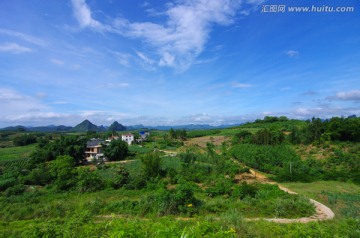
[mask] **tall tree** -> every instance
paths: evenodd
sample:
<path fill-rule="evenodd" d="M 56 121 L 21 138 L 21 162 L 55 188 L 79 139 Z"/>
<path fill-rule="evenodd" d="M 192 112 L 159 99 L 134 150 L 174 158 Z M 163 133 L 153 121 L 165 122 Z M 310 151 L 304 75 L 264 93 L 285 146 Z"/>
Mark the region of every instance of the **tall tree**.
<path fill-rule="evenodd" d="M 105 148 L 104 153 L 105 157 L 106 157 L 111 161 L 113 161 L 124 160 L 128 154 L 128 144 L 125 142 L 121 140 L 112 140 L 109 145 Z"/>

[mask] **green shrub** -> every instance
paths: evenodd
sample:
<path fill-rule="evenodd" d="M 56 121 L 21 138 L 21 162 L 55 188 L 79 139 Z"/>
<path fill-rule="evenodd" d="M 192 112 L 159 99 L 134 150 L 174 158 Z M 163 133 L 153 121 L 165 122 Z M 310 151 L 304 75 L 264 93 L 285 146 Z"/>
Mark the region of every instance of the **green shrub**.
<path fill-rule="evenodd" d="M 5 192 L 5 194 L 6 196 L 19 195 L 25 192 L 26 188 L 25 186 L 21 184 L 18 184 L 12 187 L 7 188 Z"/>
<path fill-rule="evenodd" d="M 195 198 L 194 193 L 196 189 L 195 185 L 191 183 L 182 181 L 175 189 L 169 190 L 163 187 L 159 188 L 146 197 L 140 201 L 139 206 L 140 211 L 142 215 L 150 213 L 154 213 L 160 216 L 168 215 L 173 214 L 185 214 L 190 216 L 197 213 L 197 209 L 201 202 Z"/>
<path fill-rule="evenodd" d="M 0 191 L 4 191 L 9 188 L 15 185 L 17 181 L 16 178 L 11 177 L 9 178 L 4 177 L 6 176 L 1 176 L 0 181 Z"/>
<path fill-rule="evenodd" d="M 104 183 L 102 179 L 94 172 L 89 171 L 91 170 L 85 169 L 83 170 L 81 170 L 78 172 L 76 189 L 81 193 L 88 192 L 92 192 L 100 190 L 104 188 Z"/>
<path fill-rule="evenodd" d="M 258 189 L 256 186 L 249 184 L 248 184 L 245 182 L 242 183 L 242 184 L 235 186 L 235 187 L 233 191 L 232 196 L 240 199 L 244 199 L 245 197 L 249 197 L 253 198 L 256 196 Z"/>
<path fill-rule="evenodd" d="M 223 178 L 219 178 L 221 179 L 216 180 L 214 185 L 210 187 L 207 188 L 206 191 L 205 191 L 208 196 L 213 197 L 221 195 L 230 195 L 232 191 L 232 186 L 233 184 L 231 180 L 229 179 Z"/>
<path fill-rule="evenodd" d="M 126 185 L 129 181 L 129 171 L 125 168 L 121 166 L 117 169 L 117 170 L 114 177 L 113 178 L 111 182 L 112 187 L 115 189 L 121 188 L 122 187 Z"/>

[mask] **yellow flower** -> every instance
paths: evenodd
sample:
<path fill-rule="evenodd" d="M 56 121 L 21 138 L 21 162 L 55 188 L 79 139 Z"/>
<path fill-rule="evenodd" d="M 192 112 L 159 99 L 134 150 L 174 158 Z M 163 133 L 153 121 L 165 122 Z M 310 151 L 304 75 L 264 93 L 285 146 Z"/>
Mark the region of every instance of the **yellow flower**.
<path fill-rule="evenodd" d="M 194 205 L 192 204 L 187 204 L 187 207 L 192 207 Z"/>

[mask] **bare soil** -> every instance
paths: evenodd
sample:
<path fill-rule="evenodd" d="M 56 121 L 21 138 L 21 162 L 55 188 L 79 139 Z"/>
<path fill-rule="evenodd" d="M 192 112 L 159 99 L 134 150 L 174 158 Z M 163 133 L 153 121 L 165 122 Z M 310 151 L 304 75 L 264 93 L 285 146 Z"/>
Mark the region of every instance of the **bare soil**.
<path fill-rule="evenodd" d="M 204 136 L 206 137 L 201 137 L 189 139 L 190 140 L 185 141 L 185 146 L 197 145 L 202 148 L 206 148 L 206 144 L 209 142 L 214 144 L 215 145 L 220 145 L 225 141 L 229 140 L 229 138 L 224 136 Z"/>

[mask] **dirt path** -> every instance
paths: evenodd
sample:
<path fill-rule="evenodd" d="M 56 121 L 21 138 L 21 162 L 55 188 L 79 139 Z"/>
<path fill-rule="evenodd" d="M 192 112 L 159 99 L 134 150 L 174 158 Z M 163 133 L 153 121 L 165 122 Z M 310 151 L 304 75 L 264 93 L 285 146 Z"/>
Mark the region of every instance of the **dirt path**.
<path fill-rule="evenodd" d="M 317 212 L 313 215 L 309 217 L 305 217 L 292 219 L 280 218 L 251 218 L 245 219 L 248 221 L 261 220 L 261 219 L 273 222 L 280 223 L 306 223 L 315 221 L 319 221 L 333 219 L 335 214 L 334 213 L 330 208 L 319 202 L 315 200 L 311 199 L 309 199 L 311 203 L 313 203 L 315 207 L 316 211 Z M 264 175 L 255 171 L 252 169 L 250 169 L 250 173 L 255 178 L 253 179 L 262 182 L 260 183 L 265 183 L 278 185 L 279 189 L 284 191 L 290 194 L 297 194 L 297 193 L 287 188 L 282 186 L 275 182 L 270 180 Z"/>

